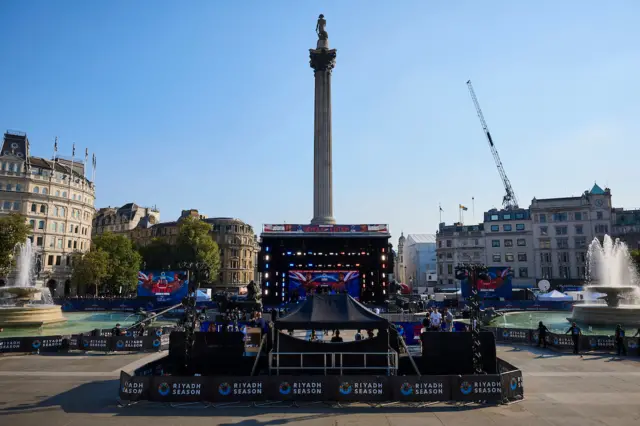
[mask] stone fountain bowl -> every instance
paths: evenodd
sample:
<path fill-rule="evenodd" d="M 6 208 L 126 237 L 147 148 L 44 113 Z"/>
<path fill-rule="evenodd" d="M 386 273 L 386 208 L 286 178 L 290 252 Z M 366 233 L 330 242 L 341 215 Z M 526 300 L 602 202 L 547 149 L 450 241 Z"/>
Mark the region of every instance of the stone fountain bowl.
<path fill-rule="evenodd" d="M 8 287 L 0 289 L 0 293 L 8 294 L 10 299 L 20 299 L 22 300 L 27 299 L 31 300 L 35 294 L 42 292 L 40 289 L 33 287 Z"/>
<path fill-rule="evenodd" d="M 638 288 L 638 286 L 632 285 L 608 286 L 600 285 L 590 285 L 585 287 L 586 290 L 600 293 L 609 294 L 619 294 L 630 293 L 635 292 Z"/>

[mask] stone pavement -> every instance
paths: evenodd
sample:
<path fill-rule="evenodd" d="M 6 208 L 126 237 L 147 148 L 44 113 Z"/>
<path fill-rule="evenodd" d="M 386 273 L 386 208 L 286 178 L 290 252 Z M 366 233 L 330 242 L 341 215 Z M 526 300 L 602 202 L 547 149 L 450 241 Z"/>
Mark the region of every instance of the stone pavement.
<path fill-rule="evenodd" d="M 640 425 L 640 359 L 619 360 L 604 355 L 586 355 L 582 358 L 529 347 L 499 346 L 499 356 L 522 369 L 524 373 L 525 401 L 505 406 L 466 407 L 444 404 L 424 408 L 351 406 L 343 408 L 333 408 L 319 404 L 295 408 L 284 407 L 258 408 L 247 407 L 225 408 L 171 407 L 157 404 L 143 403 L 123 408 L 116 406 L 119 369 L 130 371 L 162 354 L 71 355 L 9 356 L 0 358 L 0 425 L 38 426 L 167 425 L 229 425 L 252 426 L 287 425 L 399 425 L 403 426 L 458 425 L 502 425 L 515 426 L 538 425 Z"/>

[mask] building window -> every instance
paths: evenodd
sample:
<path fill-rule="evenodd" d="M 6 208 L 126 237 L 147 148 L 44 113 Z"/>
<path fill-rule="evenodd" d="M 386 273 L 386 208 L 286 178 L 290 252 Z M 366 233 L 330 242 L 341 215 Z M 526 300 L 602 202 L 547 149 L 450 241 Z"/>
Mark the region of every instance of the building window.
<path fill-rule="evenodd" d="M 566 226 L 555 226 L 555 234 L 558 235 L 567 235 L 568 231 L 568 227 Z"/>
<path fill-rule="evenodd" d="M 63 239 L 61 238 L 60 237 L 57 241 L 57 248 L 61 249 L 62 247 L 63 249 Z"/>
<path fill-rule="evenodd" d="M 514 261 L 514 257 L 513 253 L 506 253 L 505 256 L 505 262 L 512 262 Z"/>
<path fill-rule="evenodd" d="M 11 184 L 6 184 L 6 191 L 12 191 L 13 189 L 13 185 Z"/>
<path fill-rule="evenodd" d="M 19 201 L 15 201 L 13 204 L 13 210 L 18 211 L 16 210 L 20 210 L 21 206 L 21 203 Z"/>
<path fill-rule="evenodd" d="M 42 190 L 42 194 L 45 195 L 47 195 L 48 191 L 47 188 L 43 188 Z"/>
<path fill-rule="evenodd" d="M 513 240 L 511 239 L 505 239 L 504 242 L 504 247 L 513 247 Z"/>
<path fill-rule="evenodd" d="M 446 240 L 446 247 L 450 247 L 448 248 L 452 247 L 452 241 L 450 240 Z"/>
<path fill-rule="evenodd" d="M 453 266 L 452 264 L 448 264 L 447 267 L 447 272 L 448 274 L 452 274 L 453 272 Z"/>
<path fill-rule="evenodd" d="M 547 222 L 546 218 L 546 214 L 541 214 L 539 215 L 540 221 L 540 223 L 545 223 Z"/>
<path fill-rule="evenodd" d="M 553 214 L 553 221 L 556 222 L 562 222 L 567 221 L 568 217 L 567 213 L 555 213 L 557 214 Z"/>
<path fill-rule="evenodd" d="M 36 240 L 36 245 L 38 246 L 42 246 L 43 244 L 43 237 L 39 236 L 38 236 Z"/>
<path fill-rule="evenodd" d="M 556 244 L 558 249 L 567 249 L 569 248 L 568 239 L 569 238 L 556 238 Z"/>
<path fill-rule="evenodd" d="M 548 228 L 547 226 L 544 226 L 540 227 L 540 235 L 543 236 L 547 236 L 548 234 Z"/>
<path fill-rule="evenodd" d="M 551 263 L 551 253 L 549 252 L 542 252 L 544 253 L 540 253 L 541 263 Z"/>
<path fill-rule="evenodd" d="M 577 277 L 581 279 L 585 279 L 586 277 L 586 268 L 583 266 L 578 266 L 577 269 Z"/>
<path fill-rule="evenodd" d="M 443 273 L 443 265 L 441 264 L 439 264 L 438 267 L 439 272 L 438 272 L 441 276 Z"/>
<path fill-rule="evenodd" d="M 558 261 L 561 263 L 568 263 L 569 261 L 569 252 L 558 252 L 557 257 L 558 255 Z"/>
<path fill-rule="evenodd" d="M 41 220 L 41 221 L 38 222 L 38 229 L 39 229 L 43 230 L 45 227 L 45 222 Z"/>
<path fill-rule="evenodd" d="M 492 214 L 490 217 L 491 222 L 492 221 L 496 221 L 499 220 L 499 216 L 496 214 Z"/>
<path fill-rule="evenodd" d="M 76 249 L 77 249 L 77 241 L 74 241 L 73 244 L 73 248 Z"/>
<path fill-rule="evenodd" d="M 30 220 L 29 222 L 31 229 L 35 229 L 35 220 Z"/>
<path fill-rule="evenodd" d="M 49 255 L 48 258 L 48 262 L 46 263 L 50 266 L 52 266 L 54 261 L 54 257 L 53 255 Z"/>
<path fill-rule="evenodd" d="M 40 213 L 46 213 L 46 204 L 45 206 L 44 204 L 40 206 Z"/>
<path fill-rule="evenodd" d="M 501 254 L 499 253 L 494 253 L 492 257 L 492 260 L 495 262 L 501 262 Z"/>
<path fill-rule="evenodd" d="M 3 210 L 10 210 L 11 208 L 11 202 L 9 201 L 4 201 L 3 204 Z"/>
<path fill-rule="evenodd" d="M 55 191 L 55 196 L 58 197 L 60 197 L 60 191 L 58 190 Z"/>
<path fill-rule="evenodd" d="M 61 255 L 57 255 L 59 256 L 56 256 L 56 261 L 55 265 L 58 266 L 62 265 L 61 264 Z"/>
<path fill-rule="evenodd" d="M 510 224 L 507 224 L 503 225 L 503 230 L 507 232 L 511 231 L 512 229 L 512 225 Z"/>
<path fill-rule="evenodd" d="M 16 190 L 17 192 L 21 192 L 22 191 L 22 187 L 21 184 L 16 184 Z"/>
<path fill-rule="evenodd" d="M 67 247 L 67 248 L 71 248 L 72 244 L 72 242 L 70 239 L 66 241 L 68 242 Z"/>
<path fill-rule="evenodd" d="M 447 259 L 451 259 L 453 258 L 453 254 L 451 253 L 447 253 L 446 255 Z"/>
<path fill-rule="evenodd" d="M 586 237 L 575 237 L 575 248 L 585 248 L 586 246 Z"/>
<path fill-rule="evenodd" d="M 526 246 L 526 239 L 522 238 L 518 238 L 520 239 L 517 239 L 517 246 L 523 247 Z"/>
<path fill-rule="evenodd" d="M 494 232 L 498 232 L 499 230 L 499 225 L 491 225 L 491 231 Z"/>
<path fill-rule="evenodd" d="M 583 225 L 575 225 L 575 233 L 579 235 L 583 234 Z"/>
<path fill-rule="evenodd" d="M 602 211 L 598 211 L 597 213 L 596 211 L 597 219 L 598 220 L 602 220 L 603 218 L 603 213 Z"/>
<path fill-rule="evenodd" d="M 524 231 L 525 229 L 525 224 L 516 224 L 516 230 L 519 231 Z"/>
<path fill-rule="evenodd" d="M 522 213 L 516 213 L 515 215 L 515 219 L 524 219 L 524 214 Z"/>
<path fill-rule="evenodd" d="M 67 198 L 67 192 L 65 191 L 62 192 L 62 197 L 65 198 Z"/>
<path fill-rule="evenodd" d="M 571 278 L 570 277 L 569 267 L 567 266 L 560 266 L 559 268 L 559 272 L 560 278 L 567 279 Z"/>
<path fill-rule="evenodd" d="M 511 215 L 509 214 L 504 214 L 503 216 L 503 220 L 511 220 Z"/>
<path fill-rule="evenodd" d="M 528 268 L 526 267 L 520 267 L 519 270 L 519 277 L 523 278 L 527 278 L 528 276 Z"/>
<path fill-rule="evenodd" d="M 575 220 L 577 221 L 581 221 L 582 219 L 582 213 L 580 212 L 576 212 L 574 215 Z"/>
<path fill-rule="evenodd" d="M 526 262 L 527 260 L 527 254 L 525 253 L 518 253 L 518 261 L 522 262 Z"/>
<path fill-rule="evenodd" d="M 552 268 L 549 266 L 545 266 L 541 268 L 542 273 L 541 274 L 543 279 L 551 279 L 553 275 L 552 274 Z"/>
<path fill-rule="evenodd" d="M 500 247 L 500 240 L 492 240 L 492 247 Z"/>
<path fill-rule="evenodd" d="M 36 213 L 37 211 L 37 205 L 35 204 L 31 204 L 31 212 Z"/>
<path fill-rule="evenodd" d="M 595 232 L 599 234 L 604 234 L 608 233 L 608 225 L 606 224 L 597 224 L 595 227 Z"/>
<path fill-rule="evenodd" d="M 576 252 L 576 257 L 577 261 L 581 263 L 585 263 L 586 261 L 586 252 Z"/>

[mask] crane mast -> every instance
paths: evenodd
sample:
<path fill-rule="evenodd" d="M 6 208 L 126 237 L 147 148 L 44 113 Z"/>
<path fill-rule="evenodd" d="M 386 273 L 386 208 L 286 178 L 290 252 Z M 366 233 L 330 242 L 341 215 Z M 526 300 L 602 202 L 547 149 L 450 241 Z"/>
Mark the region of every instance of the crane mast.
<path fill-rule="evenodd" d="M 518 202 L 514 191 L 504 169 L 497 150 L 493 142 L 492 138 L 473 88 L 471 80 L 467 80 L 467 85 L 479 119 L 483 130 L 487 138 L 497 168 L 503 183 L 506 192 L 503 199 L 503 206 L 507 209 L 511 209 L 518 208 Z"/>

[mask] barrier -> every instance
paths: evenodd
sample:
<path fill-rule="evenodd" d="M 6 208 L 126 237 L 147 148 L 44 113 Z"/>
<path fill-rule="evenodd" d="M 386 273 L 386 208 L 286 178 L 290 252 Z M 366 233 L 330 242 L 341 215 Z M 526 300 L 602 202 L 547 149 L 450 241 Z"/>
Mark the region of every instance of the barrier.
<path fill-rule="evenodd" d="M 523 399 L 522 373 L 515 369 L 499 374 L 463 376 L 454 375 L 446 376 L 267 376 L 245 377 L 161 376 L 133 376 L 121 371 L 119 399 L 131 402 L 145 400 L 157 402 L 189 403 L 200 402 L 218 403 L 259 402 L 265 401 L 282 402 L 357 402 L 380 403 L 389 401 L 406 402 L 417 402 L 484 401 L 497 403 Z"/>
<path fill-rule="evenodd" d="M 156 310 L 170 307 L 176 304 L 173 302 L 166 302 L 150 301 L 147 299 L 131 299 L 127 298 L 115 299 L 97 299 L 89 298 L 77 299 L 56 299 L 55 303 L 61 305 L 64 312 L 85 311 L 93 311 L 97 312 L 104 311 L 111 311 L 134 312 L 140 309 L 147 310 Z M 197 307 L 209 309 L 217 307 L 217 303 L 213 301 L 197 302 Z"/>
<path fill-rule="evenodd" d="M 528 344 L 538 345 L 538 331 L 536 330 L 505 328 L 484 328 L 495 333 L 497 342 Z M 610 352 L 617 349 L 613 336 L 597 335 L 581 335 L 579 345 L 581 351 L 589 350 Z M 573 350 L 573 340 L 570 335 L 554 333 L 548 333 L 545 338 L 547 346 L 556 348 L 562 350 Z M 624 337 L 623 341 L 629 355 L 640 355 L 640 339 L 636 337 Z"/>
<path fill-rule="evenodd" d="M 164 334 L 159 336 L 155 335 L 151 335 L 139 337 L 129 336 L 110 337 L 102 336 L 79 335 L 67 336 L 45 336 L 31 337 L 9 338 L 0 339 L 0 353 L 25 353 L 58 352 L 78 350 L 89 351 L 124 351 L 128 352 L 147 351 L 157 351 L 169 349 L 169 335 Z"/>

